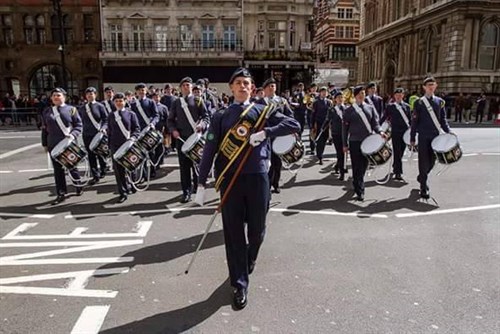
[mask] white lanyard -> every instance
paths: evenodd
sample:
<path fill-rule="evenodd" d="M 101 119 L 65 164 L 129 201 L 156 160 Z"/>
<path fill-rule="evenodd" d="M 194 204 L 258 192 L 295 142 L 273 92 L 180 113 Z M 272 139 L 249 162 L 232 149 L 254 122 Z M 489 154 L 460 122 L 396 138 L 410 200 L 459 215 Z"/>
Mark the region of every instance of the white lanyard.
<path fill-rule="evenodd" d="M 136 103 L 137 109 L 138 107 L 139 112 L 147 125 L 148 125 L 152 122 L 151 121 L 147 116 L 144 111 L 141 104 L 141 100 L 137 100 Z"/>
<path fill-rule="evenodd" d="M 120 115 L 118 110 L 117 110 L 114 112 L 116 121 L 122 133 L 125 137 L 127 139 L 131 138 L 130 137 L 130 132 L 127 130 L 126 130 Z"/>
<path fill-rule="evenodd" d="M 100 129 L 100 125 L 95 119 L 93 115 L 90 107 L 90 103 L 87 103 L 85 106 L 87 114 L 95 128 L 99 131 Z"/>
<path fill-rule="evenodd" d="M 434 110 L 430 104 L 428 100 L 424 95 L 421 99 L 424 103 L 426 107 L 435 126 L 439 133 L 443 133 L 444 132 L 441 127 L 439 123 L 435 114 Z"/>
<path fill-rule="evenodd" d="M 375 106 L 370 96 L 367 96 L 368 103 L 372 106 L 375 107 Z"/>
<path fill-rule="evenodd" d="M 189 110 L 186 102 L 184 97 L 181 97 L 180 100 L 181 106 L 194 132 L 196 132 L 196 125 L 192 116 Z"/>
<path fill-rule="evenodd" d="M 359 116 L 360 116 L 366 127 L 366 128 L 370 134 L 372 133 L 372 129 L 367 119 L 366 115 L 363 111 L 357 104 L 358 103 L 354 103 L 353 106 Z"/>
<path fill-rule="evenodd" d="M 407 127 L 409 127 L 409 121 L 406 115 L 402 109 L 399 103 L 396 102 L 396 107 L 400 113 Z"/>
<path fill-rule="evenodd" d="M 61 116 L 56 106 L 53 106 L 52 109 L 57 123 L 64 135 L 66 135 L 66 136 L 70 134 L 71 128 L 65 126 L 61 118 Z"/>
<path fill-rule="evenodd" d="M 334 108 L 336 111 L 336 112 L 340 119 L 343 119 L 342 111 L 340 110 L 339 106 L 335 106 Z"/>
<path fill-rule="evenodd" d="M 112 112 L 112 109 L 109 101 L 107 100 L 105 100 L 104 103 L 106 108 L 109 114 L 110 113 Z"/>

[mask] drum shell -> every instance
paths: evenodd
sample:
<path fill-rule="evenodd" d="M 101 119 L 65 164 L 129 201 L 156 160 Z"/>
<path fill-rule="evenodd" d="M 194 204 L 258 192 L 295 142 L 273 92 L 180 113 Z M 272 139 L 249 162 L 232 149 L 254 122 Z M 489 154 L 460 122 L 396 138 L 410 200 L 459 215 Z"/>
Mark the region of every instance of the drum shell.
<path fill-rule="evenodd" d="M 203 151 L 206 141 L 204 137 L 199 135 L 195 133 L 190 136 L 186 142 L 182 145 L 181 150 L 183 154 L 184 154 L 190 159 L 197 164 L 200 164 L 203 153 Z M 190 145 L 188 144 L 192 141 L 194 141 L 194 144 Z M 194 139 L 192 139 L 196 137 L 198 138 Z"/>
<path fill-rule="evenodd" d="M 361 147 L 362 154 L 374 165 L 382 165 L 386 163 L 390 159 L 392 155 L 392 149 L 387 142 L 382 139 L 380 135 L 375 134 L 369 136 L 362 142 Z M 380 145 L 377 149 L 372 151 L 373 152 L 368 152 L 365 148 L 367 141 L 371 141 L 375 140 L 380 141 Z"/>
<path fill-rule="evenodd" d="M 141 133 L 137 142 L 138 142 L 143 149 L 147 152 L 149 152 L 156 148 L 163 141 L 163 137 L 161 133 L 158 131 L 152 128 L 145 128 Z"/>
<path fill-rule="evenodd" d="M 109 140 L 108 136 L 101 132 L 98 132 L 94 137 L 91 142 L 89 146 L 89 149 L 94 153 L 100 156 L 105 158 L 109 157 L 110 153 L 109 144 Z"/>
<path fill-rule="evenodd" d="M 86 152 L 78 145 L 76 141 L 68 139 L 63 139 L 51 152 L 52 158 L 67 169 L 71 169 L 75 168 L 78 163 L 86 156 Z M 64 146 L 62 150 L 60 149 L 60 145 Z M 60 152 L 56 151 L 60 150 Z"/>
<path fill-rule="evenodd" d="M 276 145 L 277 141 L 276 141 L 279 137 L 274 140 L 272 147 L 273 152 L 277 155 L 286 163 L 291 165 L 291 164 L 295 163 L 301 159 L 304 155 L 305 149 L 303 142 L 299 140 L 296 135 L 283 136 L 293 141 L 293 144 L 290 149 L 289 149 L 284 152 L 280 151 L 276 152 L 277 150 Z"/>
<path fill-rule="evenodd" d="M 132 172 L 138 168 L 146 158 L 146 155 L 141 145 L 137 142 L 126 141 L 113 155 L 113 159 L 119 164 L 124 167 L 127 171 Z"/>
<path fill-rule="evenodd" d="M 454 163 L 460 160 L 462 156 L 462 151 L 459 143 L 457 139 L 455 144 L 450 148 L 446 150 L 441 148 L 437 147 L 438 138 L 441 136 L 454 136 L 450 134 L 442 134 L 433 139 L 431 145 L 437 160 L 440 163 L 445 164 L 449 164 Z"/>
<path fill-rule="evenodd" d="M 418 152 L 418 133 L 416 134 L 415 141 L 415 145 L 413 146 L 410 145 L 411 131 L 411 130 L 412 129 L 408 128 L 403 135 L 403 140 L 407 147 L 410 152 Z"/>
<path fill-rule="evenodd" d="M 390 140 L 392 136 L 392 128 L 389 122 L 385 121 L 381 124 L 380 129 L 380 130 L 384 132 L 387 136 L 387 140 Z"/>

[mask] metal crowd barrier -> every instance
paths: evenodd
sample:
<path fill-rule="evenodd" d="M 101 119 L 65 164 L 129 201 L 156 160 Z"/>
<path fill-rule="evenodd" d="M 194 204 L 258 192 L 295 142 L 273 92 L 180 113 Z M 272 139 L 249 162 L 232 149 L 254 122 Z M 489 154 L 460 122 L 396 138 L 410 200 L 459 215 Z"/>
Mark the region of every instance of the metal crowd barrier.
<path fill-rule="evenodd" d="M 41 123 L 40 114 L 36 107 L 30 107 L 26 108 L 22 108 L 10 109 L 4 108 L 0 109 L 0 127 L 19 127 L 24 126 L 36 128 L 40 128 L 39 127 Z"/>

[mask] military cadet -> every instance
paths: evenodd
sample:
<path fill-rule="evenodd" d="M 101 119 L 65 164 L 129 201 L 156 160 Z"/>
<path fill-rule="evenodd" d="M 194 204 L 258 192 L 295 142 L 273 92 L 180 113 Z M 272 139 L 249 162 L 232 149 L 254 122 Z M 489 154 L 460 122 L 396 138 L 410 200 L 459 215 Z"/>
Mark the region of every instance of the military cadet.
<path fill-rule="evenodd" d="M 313 139 L 316 145 L 316 154 L 320 165 L 324 164 L 323 163 L 323 155 L 326 143 L 329 136 L 329 111 L 333 106 L 333 102 L 329 99 L 327 99 L 328 92 L 328 88 L 324 86 L 320 88 L 319 95 L 313 103 L 312 107 L 311 122 L 311 126 L 314 131 L 315 135 Z"/>
<path fill-rule="evenodd" d="M 168 110 L 171 110 L 172 108 L 172 104 L 175 99 L 177 99 L 177 97 L 172 94 L 172 87 L 170 84 L 166 84 L 164 88 L 164 94 L 161 98 L 160 103 L 166 106 L 167 106 Z"/>
<path fill-rule="evenodd" d="M 437 85 L 436 80 L 432 77 L 426 77 L 423 82 L 423 88 L 425 92 L 424 96 L 415 102 L 414 109 L 412 115 L 410 141 L 410 145 L 415 145 L 416 134 L 418 133 L 418 158 L 419 174 L 416 179 L 420 184 L 420 195 L 422 199 L 430 199 L 429 191 L 429 187 L 427 182 L 428 176 L 434 165 L 435 161 L 435 156 L 431 144 L 433 139 L 439 135 L 441 129 L 447 133 L 451 133 L 446 117 L 445 103 L 444 100 L 434 95 Z"/>
<path fill-rule="evenodd" d="M 125 106 L 127 109 L 131 109 L 132 104 L 135 103 L 136 99 L 135 95 L 132 91 L 128 90 L 127 89 L 124 93 L 125 98 L 126 98 L 125 102 Z"/>
<path fill-rule="evenodd" d="M 309 130 L 310 128 L 310 133 L 309 137 L 310 141 L 310 155 L 314 155 L 316 148 L 316 138 L 319 132 L 316 132 L 311 121 L 313 110 L 313 105 L 318 96 L 319 95 L 317 91 L 318 87 L 316 83 L 312 83 L 306 96 L 306 119 Z"/>
<path fill-rule="evenodd" d="M 208 79 L 199 79 L 196 81 L 196 85 L 200 91 L 200 95 L 204 102 L 205 102 L 208 112 L 209 110 L 210 115 L 213 115 L 218 109 L 218 103 L 219 105 L 218 99 L 215 94 L 210 91 L 207 86 L 207 83 Z"/>
<path fill-rule="evenodd" d="M 136 114 L 125 106 L 126 102 L 126 96 L 122 93 L 116 93 L 113 98 L 113 101 L 117 109 L 109 115 L 108 122 L 109 145 L 112 156 L 127 140 L 137 140 L 140 133 L 140 128 L 138 118 Z M 129 192 L 134 192 L 135 190 L 127 178 L 125 169 L 113 159 L 113 167 L 119 195 L 118 203 L 122 203 L 127 200 Z"/>
<path fill-rule="evenodd" d="M 89 186 L 98 182 L 100 178 L 104 177 L 106 173 L 107 167 L 105 158 L 98 155 L 91 151 L 90 145 L 95 135 L 99 132 L 106 133 L 108 114 L 103 104 L 96 101 L 97 90 L 93 87 L 88 87 L 85 91 L 85 95 L 87 103 L 80 107 L 79 113 L 83 124 L 83 130 L 82 135 L 84 144 L 87 151 L 90 168 L 91 170 L 92 178 L 89 182 Z M 98 161 L 99 163 L 99 169 L 98 166 Z"/>
<path fill-rule="evenodd" d="M 347 170 L 347 166 L 345 166 L 345 155 L 343 150 L 342 137 L 342 130 L 343 114 L 346 108 L 346 107 L 343 103 L 344 98 L 341 90 L 338 90 L 333 93 L 334 103 L 335 103 L 334 108 L 330 110 L 330 128 L 333 142 L 336 152 L 337 159 L 336 163 L 334 167 L 334 173 L 339 174 L 339 180 L 344 180 Z"/>
<path fill-rule="evenodd" d="M 301 130 L 297 121 L 278 112 L 269 112 L 274 109 L 259 103 L 249 103 L 253 82 L 251 75 L 246 68 L 238 68 L 228 82 L 234 97 L 234 102 L 224 112 L 216 113 L 209 129 L 200 167 L 199 190 L 196 196 L 197 203 L 203 206 L 207 177 L 215 156 L 219 152 L 215 161 L 215 171 L 217 176 L 216 187 L 220 184 L 221 198 L 228 191 L 227 201 L 222 204 L 222 217 L 227 261 L 229 269 L 230 283 L 234 289 L 233 300 L 235 309 L 243 309 L 247 304 L 247 291 L 249 283 L 249 275 L 254 269 L 259 249 L 263 241 L 265 233 L 265 224 L 270 198 L 268 172 L 267 168 L 270 156 L 268 138 L 290 134 Z M 241 171 L 230 190 L 228 187 L 247 149 L 251 149 L 249 145 L 254 146 L 247 161 L 242 167 Z M 243 148 L 240 154 L 233 154 L 235 147 Z M 245 222 L 248 226 L 245 234 Z"/>
<path fill-rule="evenodd" d="M 192 91 L 196 104 L 199 106 L 204 103 L 207 110 L 211 116 L 216 110 L 216 109 L 213 105 L 211 100 L 209 99 L 205 99 L 205 95 L 203 93 L 203 87 L 198 85 L 194 85 Z"/>
<path fill-rule="evenodd" d="M 51 152 L 63 139 L 68 138 L 75 140 L 82 133 L 82 121 L 76 108 L 65 103 L 67 92 L 61 88 L 56 88 L 51 91 L 51 96 L 52 107 L 47 107 L 42 113 L 42 145 L 46 152 Z M 56 189 L 56 198 L 52 205 L 65 201 L 67 192 L 67 187 L 64 167 L 51 156 L 52 163 L 54 170 L 54 174 Z M 79 180 L 80 176 L 76 168 L 68 170 L 74 180 Z M 83 193 L 83 187 L 76 186 L 76 195 L 79 196 Z"/>
<path fill-rule="evenodd" d="M 159 114 L 160 121 L 156 125 L 156 130 L 163 134 L 164 134 L 167 127 L 168 111 L 169 113 L 168 107 L 160 102 L 160 94 L 156 91 L 151 94 L 152 99 L 156 104 Z M 155 153 L 153 162 L 157 164 L 155 167 L 157 171 L 163 162 L 164 158 L 165 149 L 162 143 L 155 148 Z"/>
<path fill-rule="evenodd" d="M 273 78 L 269 78 L 264 82 L 263 87 L 264 92 L 265 96 L 264 99 L 267 103 L 271 102 L 276 104 L 282 110 L 280 110 L 284 115 L 289 117 L 293 117 L 293 111 L 291 110 L 287 100 L 277 95 L 276 94 L 276 80 Z M 273 193 L 279 193 L 281 192 L 279 184 L 281 173 L 282 163 L 281 158 L 277 155 L 271 150 L 271 165 L 269 169 L 269 176 L 270 186 L 273 187 Z"/>
<path fill-rule="evenodd" d="M 377 92 L 377 86 L 375 82 L 370 82 L 366 87 L 366 95 L 365 102 L 369 104 L 376 109 L 378 116 L 379 122 L 381 121 L 384 115 L 384 102 L 382 98 L 376 94 Z"/>
<path fill-rule="evenodd" d="M 114 90 L 112 86 L 106 86 L 104 90 L 105 96 L 104 101 L 103 99 L 102 103 L 105 107 L 108 114 L 113 111 L 116 110 L 115 106 L 113 102 Z"/>
<path fill-rule="evenodd" d="M 364 200 L 365 187 L 364 184 L 364 176 L 368 166 L 368 160 L 362 153 L 361 148 L 361 144 L 363 140 L 374 132 L 380 134 L 385 138 L 385 133 L 380 130 L 378 115 L 374 107 L 365 102 L 365 87 L 360 85 L 354 88 L 353 92 L 355 99 L 355 103 L 344 111 L 342 135 L 343 139 L 343 146 L 344 153 L 350 152 L 353 172 L 353 184 L 354 190 L 357 196 L 356 199 L 360 201 Z"/>
<path fill-rule="evenodd" d="M 249 101 L 254 102 L 255 102 L 260 100 L 264 98 L 265 96 L 264 92 L 263 87 L 257 87 L 255 90 L 255 96 Z"/>
<path fill-rule="evenodd" d="M 389 104 L 386 109 L 386 114 L 388 122 L 391 124 L 392 132 L 393 158 L 393 166 L 394 179 L 400 181 L 405 181 L 402 177 L 403 172 L 402 159 L 406 146 L 403 139 L 404 134 L 410 125 L 411 114 L 410 105 L 403 101 L 404 95 L 404 88 L 395 88 L 393 97 L 395 102 Z"/>
<path fill-rule="evenodd" d="M 191 194 L 196 192 L 198 182 L 195 167 L 192 162 L 181 150 L 183 142 L 196 132 L 201 133 L 207 129 L 210 122 L 210 116 L 204 103 L 197 104 L 192 93 L 192 86 L 193 82 L 190 77 L 185 77 L 180 81 L 181 97 L 173 102 L 172 107 L 169 113 L 167 124 L 170 132 L 174 138 L 179 139 L 176 143 L 180 168 L 181 184 L 183 194 L 182 195 L 181 203 L 188 203 L 191 199 Z"/>
<path fill-rule="evenodd" d="M 293 100 L 295 104 L 294 114 L 294 118 L 298 121 L 301 127 L 300 134 L 304 131 L 306 112 L 305 97 L 306 95 L 304 91 L 304 85 L 301 81 L 297 86 L 297 91 L 294 93 Z"/>

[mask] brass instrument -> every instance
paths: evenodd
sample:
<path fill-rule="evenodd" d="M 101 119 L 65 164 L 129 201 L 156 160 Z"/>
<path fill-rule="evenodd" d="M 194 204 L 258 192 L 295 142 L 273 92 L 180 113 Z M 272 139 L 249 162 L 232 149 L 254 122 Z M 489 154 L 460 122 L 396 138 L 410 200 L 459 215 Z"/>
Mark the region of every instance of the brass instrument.
<path fill-rule="evenodd" d="M 349 88 L 345 88 L 342 92 L 342 95 L 344 99 L 344 103 L 352 105 L 355 103 L 355 98 L 353 92 L 353 87 L 347 87 Z"/>
<path fill-rule="evenodd" d="M 313 104 L 315 100 L 315 95 L 311 93 L 307 94 L 306 93 L 303 99 L 303 102 L 307 109 L 312 109 Z"/>

